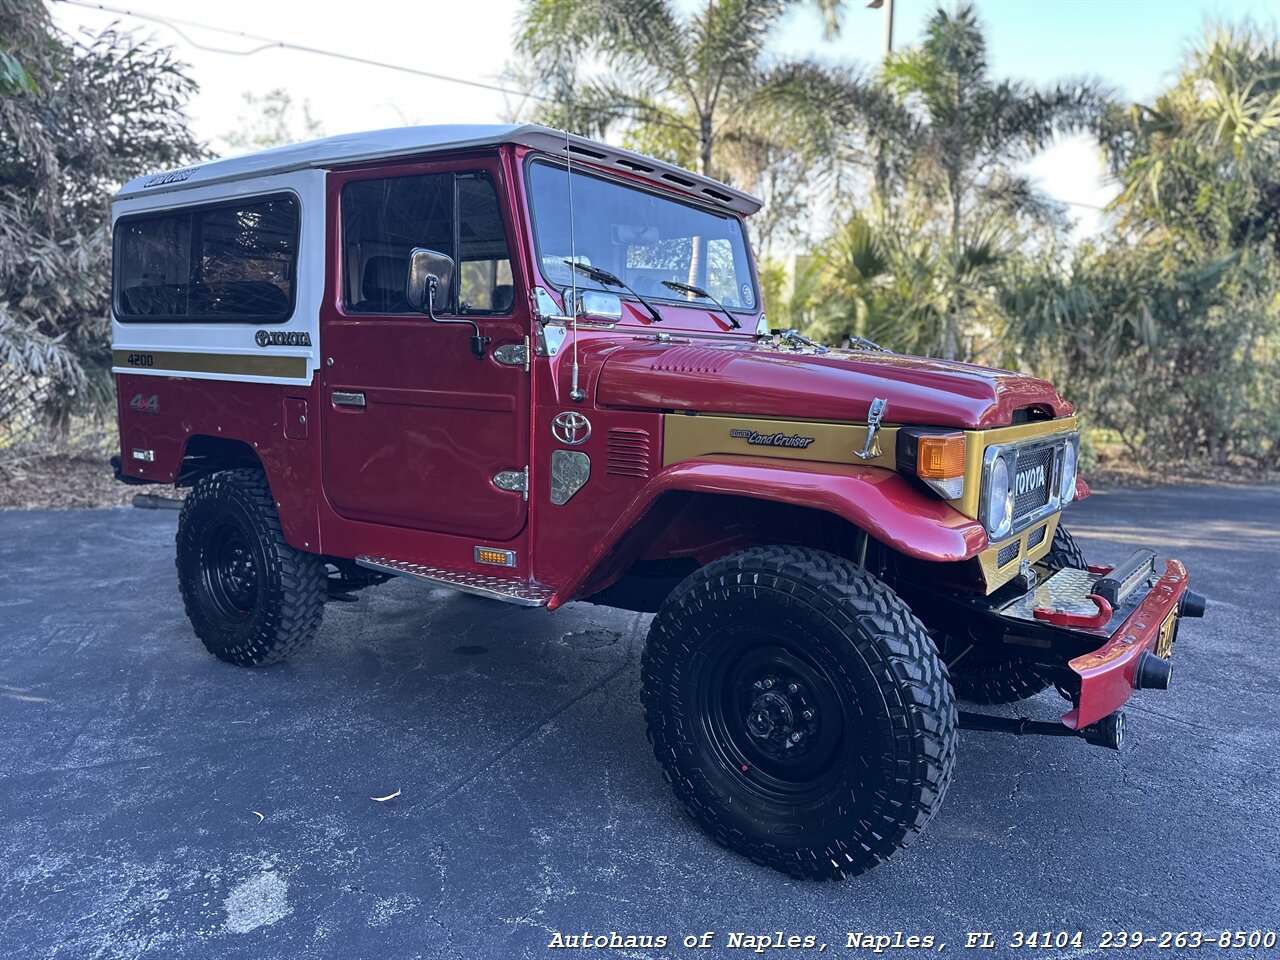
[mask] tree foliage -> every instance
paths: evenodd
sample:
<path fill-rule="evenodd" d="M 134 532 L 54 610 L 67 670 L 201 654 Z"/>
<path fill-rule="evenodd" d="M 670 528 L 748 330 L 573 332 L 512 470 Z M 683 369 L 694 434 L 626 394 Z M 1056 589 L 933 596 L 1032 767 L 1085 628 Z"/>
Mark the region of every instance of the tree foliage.
<path fill-rule="evenodd" d="M 799 0 L 709 0 L 688 14 L 673 0 L 528 0 L 518 29 L 518 48 L 523 58 L 516 75 L 545 102 L 533 111 L 533 119 L 590 136 L 605 138 L 615 127 L 625 126 L 624 143 L 647 153 L 761 193 L 767 208 L 752 224 L 766 249 L 776 234 L 794 227 L 805 209 L 802 190 L 818 168 L 829 167 L 833 148 L 855 117 L 866 87 L 854 72 L 809 61 L 782 60 L 768 55 L 768 41 Z M 829 33 L 834 33 L 842 0 L 810 0 L 824 15 Z"/>
<path fill-rule="evenodd" d="M 70 38 L 57 31 L 40 0 L 0 0 L 0 212 L 0 425 L 15 416 L 13 405 L 37 392 L 41 410 L 59 422 L 85 403 L 110 403 L 108 302 L 110 287 L 109 197 L 122 182 L 145 172 L 183 165 L 200 152 L 188 130 L 183 107 L 195 87 L 169 52 L 112 27 L 95 37 Z"/>
<path fill-rule="evenodd" d="M 1112 207 L 1122 230 L 1110 244 L 1078 250 L 1068 277 L 1056 279 L 1045 273 L 1028 278 L 1018 295 L 1029 309 L 1023 314 L 1023 342 L 1037 344 L 1042 355 L 1058 344 L 1072 360 L 1070 371 L 1082 396 L 1093 400 L 1100 422 L 1120 432 L 1136 456 L 1153 463 L 1163 459 L 1206 459 L 1221 465 L 1234 456 L 1280 467 L 1280 416 L 1275 399 L 1280 395 L 1280 47 L 1275 38 L 1252 26 L 1215 27 L 1191 51 L 1173 85 L 1149 105 L 1136 105 L 1114 122 L 1108 141 L 1111 161 L 1123 189 Z"/>
<path fill-rule="evenodd" d="M 257 151 L 324 136 L 323 125 L 312 115 L 309 100 L 296 105 L 292 97 L 284 88 L 275 88 L 261 95 L 250 92 L 242 94 L 246 110 L 238 119 L 237 128 L 224 134 L 222 138 L 230 148 L 246 152 Z"/>
<path fill-rule="evenodd" d="M 971 3 L 939 8 L 929 17 L 921 43 L 888 57 L 879 80 L 879 98 L 863 100 L 875 111 L 866 125 L 874 168 L 874 191 L 835 236 L 832 245 L 839 298 L 859 305 L 844 316 L 902 346 L 952 359 L 990 358 L 1007 323 L 1000 294 L 1002 275 L 1012 256 L 1029 244 L 1050 237 L 1063 223 L 1062 211 L 1016 171 L 1018 164 L 1049 143 L 1055 135 L 1100 127 L 1109 110 L 1110 91 L 1095 81 L 1077 79 L 1041 87 L 991 77 L 982 27 Z M 851 239 L 875 256 L 870 271 L 840 262 Z"/>

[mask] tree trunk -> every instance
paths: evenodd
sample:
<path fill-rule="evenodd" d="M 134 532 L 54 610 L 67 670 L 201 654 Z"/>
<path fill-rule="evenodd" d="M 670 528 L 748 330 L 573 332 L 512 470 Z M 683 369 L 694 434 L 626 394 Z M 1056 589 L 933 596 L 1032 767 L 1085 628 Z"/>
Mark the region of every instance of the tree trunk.
<path fill-rule="evenodd" d="M 712 116 L 704 115 L 700 117 L 699 140 L 698 172 L 704 176 L 712 177 L 712 157 L 714 137 L 712 126 Z M 696 236 L 692 240 L 692 247 L 688 278 L 686 282 L 691 285 L 702 286 L 706 283 L 702 275 L 704 271 L 706 237 Z"/>
<path fill-rule="evenodd" d="M 944 343 L 944 359 L 957 360 L 958 350 L 958 339 L 960 280 L 960 197 L 955 178 L 949 178 L 949 188 L 952 206 L 951 229 L 951 243 L 952 259 L 950 283 L 951 289 L 946 317 Z"/>

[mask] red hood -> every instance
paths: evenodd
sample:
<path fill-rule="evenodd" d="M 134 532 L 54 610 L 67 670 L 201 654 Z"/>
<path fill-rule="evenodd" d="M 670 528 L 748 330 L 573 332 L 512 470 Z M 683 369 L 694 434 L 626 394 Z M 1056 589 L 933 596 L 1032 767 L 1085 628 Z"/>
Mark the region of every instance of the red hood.
<path fill-rule="evenodd" d="M 1049 382 L 1018 373 L 962 363 L 857 350 L 834 350 L 827 354 L 794 353 L 760 345 L 726 344 L 722 346 L 645 343 L 625 346 L 610 353 L 600 375 L 597 396 L 600 405 L 630 408 L 690 410 L 796 419 L 865 420 L 872 401 L 880 396 L 888 401 L 884 419 L 890 423 L 981 428 L 1008 425 L 1015 410 L 1036 405 L 1058 418 L 1073 411 Z"/>

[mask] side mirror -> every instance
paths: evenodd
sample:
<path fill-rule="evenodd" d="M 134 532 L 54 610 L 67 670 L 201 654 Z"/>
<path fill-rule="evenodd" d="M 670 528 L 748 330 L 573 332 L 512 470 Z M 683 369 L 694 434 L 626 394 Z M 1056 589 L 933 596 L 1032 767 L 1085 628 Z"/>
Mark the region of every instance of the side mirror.
<path fill-rule="evenodd" d="M 426 314 L 433 322 L 453 324 L 466 324 L 472 327 L 471 350 L 477 358 L 484 358 L 490 338 L 481 334 L 478 324 L 473 320 L 436 317 L 435 311 L 437 302 L 446 302 L 456 263 L 448 255 L 426 248 L 415 248 L 411 250 L 406 285 L 406 298 L 411 308 Z"/>
<path fill-rule="evenodd" d="M 447 255 L 431 249 L 418 247 L 411 250 L 406 285 L 406 297 L 411 308 L 419 312 L 425 313 L 433 319 L 437 299 L 444 300 L 453 276 L 455 265 L 453 259 Z"/>

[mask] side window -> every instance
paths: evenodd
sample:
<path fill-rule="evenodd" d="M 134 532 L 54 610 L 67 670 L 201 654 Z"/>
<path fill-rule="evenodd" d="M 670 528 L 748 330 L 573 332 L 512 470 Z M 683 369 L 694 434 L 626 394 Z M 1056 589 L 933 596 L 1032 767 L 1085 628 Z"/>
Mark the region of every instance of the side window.
<path fill-rule="evenodd" d="M 349 313 L 412 313 L 404 292 L 410 253 L 414 247 L 425 247 L 450 255 L 457 265 L 457 281 L 441 289 L 437 308 L 444 313 L 510 313 L 514 298 L 511 265 L 497 192 L 488 176 L 467 174 L 436 174 L 354 181 L 344 186 L 341 197 L 344 307 Z"/>
<path fill-rule="evenodd" d="M 442 174 L 355 181 L 344 185 L 341 202 L 345 308 L 352 313 L 412 313 L 404 293 L 410 253 L 414 247 L 425 247 L 454 256 L 453 203 L 453 174 Z M 439 290 L 440 304 L 452 304 L 452 290 L 446 287 Z"/>
<path fill-rule="evenodd" d="M 169 211 L 164 214 L 125 218 L 117 224 L 114 266 L 116 313 L 121 320 L 279 322 L 292 313 L 296 272 L 298 225 L 297 203 L 291 198 L 274 198 Z"/>
<path fill-rule="evenodd" d="M 459 240 L 459 289 L 461 313 L 507 314 L 511 311 L 514 300 L 514 288 L 510 258 L 496 189 L 488 177 L 460 176 L 458 182 Z"/>

